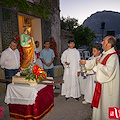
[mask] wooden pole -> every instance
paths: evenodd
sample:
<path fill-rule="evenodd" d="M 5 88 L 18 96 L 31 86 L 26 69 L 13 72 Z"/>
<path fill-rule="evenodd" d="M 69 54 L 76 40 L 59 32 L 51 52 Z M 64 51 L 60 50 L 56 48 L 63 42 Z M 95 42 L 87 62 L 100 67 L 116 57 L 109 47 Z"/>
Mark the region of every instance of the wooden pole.
<path fill-rule="evenodd" d="M 44 79 L 45 82 L 46 80 L 49 81 L 61 82 L 64 82 L 64 80 L 54 79 Z"/>
<path fill-rule="evenodd" d="M 57 83 L 51 83 L 43 82 L 39 82 L 41 83 L 37 83 L 39 84 L 52 85 L 59 86 L 61 84 Z"/>
<path fill-rule="evenodd" d="M 11 82 L 13 81 L 9 79 L 0 79 L 0 82 L 8 82 L 6 81 Z"/>
<path fill-rule="evenodd" d="M 42 82 L 37 83 L 39 84 L 52 85 L 56 85 L 56 86 L 61 84 L 59 83 L 54 83 Z M 52 79 L 45 79 L 42 81 L 47 81 L 60 82 L 64 82 L 64 80 Z M 13 81 L 9 79 L 0 79 L 0 82 L 8 82 L 6 81 L 11 82 Z"/>

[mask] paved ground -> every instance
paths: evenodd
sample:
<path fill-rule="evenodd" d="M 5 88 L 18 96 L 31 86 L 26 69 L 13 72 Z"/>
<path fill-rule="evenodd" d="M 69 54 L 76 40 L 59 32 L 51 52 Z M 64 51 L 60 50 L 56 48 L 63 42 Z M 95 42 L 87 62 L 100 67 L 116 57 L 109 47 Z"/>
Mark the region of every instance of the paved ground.
<path fill-rule="evenodd" d="M 90 105 L 91 104 L 83 105 L 82 103 L 83 99 L 83 95 L 81 96 L 79 101 L 76 101 L 72 98 L 71 97 L 69 101 L 65 101 L 65 98 L 64 97 L 60 95 L 61 87 L 62 86 L 58 86 L 59 89 L 55 89 L 54 92 L 55 96 L 54 101 L 55 99 L 55 104 L 53 110 L 49 113 L 51 114 L 49 114 L 42 119 L 43 120 L 91 120 L 92 113 L 92 109 Z M 4 92 L 1 96 L 0 94 L 0 107 L 4 107 L 5 111 L 4 109 L 4 119 L 1 120 L 10 120 L 8 107 L 7 104 L 4 103 L 4 98 L 5 94 Z M 58 79 L 62 79 L 60 78 L 62 77 L 58 78 Z"/>
<path fill-rule="evenodd" d="M 91 120 L 92 113 L 92 109 L 89 103 L 89 105 L 84 105 L 81 103 L 83 99 L 83 96 L 81 97 L 79 102 L 78 102 L 71 98 L 69 102 L 68 100 L 68 102 L 64 100 L 64 97 L 61 97 L 60 95 L 57 97 L 55 97 L 55 104 L 54 108 L 51 112 L 51 113 L 47 115 L 47 116 L 42 119 L 45 120 Z"/>
<path fill-rule="evenodd" d="M 4 107 L 4 118 L 2 120 L 10 120 L 9 112 L 8 105 L 4 103 L 4 101 L 5 93 L 4 93 L 0 95 L 0 107 Z M 1 118 L 0 119 L 1 120 Z"/>

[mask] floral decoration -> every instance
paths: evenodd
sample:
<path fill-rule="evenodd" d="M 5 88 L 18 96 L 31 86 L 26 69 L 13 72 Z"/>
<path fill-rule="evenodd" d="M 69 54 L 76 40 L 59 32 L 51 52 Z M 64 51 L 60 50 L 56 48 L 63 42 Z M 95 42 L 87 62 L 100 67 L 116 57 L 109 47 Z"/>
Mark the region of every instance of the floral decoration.
<path fill-rule="evenodd" d="M 57 47 L 57 45 L 54 39 L 54 37 L 51 37 L 50 40 L 50 48 L 53 49 L 55 56 L 56 60 L 58 58 Z"/>
<path fill-rule="evenodd" d="M 14 39 L 17 43 L 17 49 L 19 50 L 20 54 L 20 66 L 22 64 L 24 59 L 23 55 L 24 55 L 22 47 L 20 44 L 20 37 L 17 35 L 16 34 L 13 38 L 13 41 Z"/>
<path fill-rule="evenodd" d="M 39 66 L 36 64 L 31 64 L 29 69 L 27 69 L 25 70 L 26 74 L 26 79 L 30 80 L 31 79 L 34 81 L 35 80 L 39 82 L 40 82 L 45 79 L 46 79 L 47 75 L 47 73 L 43 70 L 45 69 L 43 69 Z"/>

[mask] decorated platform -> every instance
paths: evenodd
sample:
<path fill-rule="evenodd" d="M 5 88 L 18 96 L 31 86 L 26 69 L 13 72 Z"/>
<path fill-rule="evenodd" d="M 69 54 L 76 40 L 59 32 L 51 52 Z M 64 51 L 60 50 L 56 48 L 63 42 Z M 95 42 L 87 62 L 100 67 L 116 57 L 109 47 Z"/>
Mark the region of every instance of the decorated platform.
<path fill-rule="evenodd" d="M 29 84 L 30 86 L 34 86 L 38 84 L 52 85 L 60 85 L 60 82 L 64 82 L 64 80 L 53 79 L 49 79 L 49 77 L 48 77 L 44 79 L 40 82 L 36 80 L 34 80 L 34 81 L 30 79 L 31 80 L 26 80 L 26 77 L 24 76 L 18 76 L 20 77 L 16 76 L 13 76 L 12 79 L 12 84 L 19 83 L 25 84 Z M 49 82 L 50 81 L 52 82 Z M 55 83 L 56 82 L 58 83 Z"/>
<path fill-rule="evenodd" d="M 12 79 L 12 84 L 18 83 L 29 84 L 30 86 L 34 86 L 38 84 L 36 80 L 32 81 L 34 80 L 28 80 L 30 81 L 26 80 L 25 76 L 18 76 L 20 77 L 13 76 Z"/>
<path fill-rule="evenodd" d="M 33 120 L 39 120 L 41 119 L 51 111 L 54 106 L 54 96 L 53 87 L 52 85 L 48 85 L 40 84 L 33 86 L 28 85 L 30 84 L 20 84 L 16 83 L 18 84 L 10 84 L 8 85 L 5 100 L 5 104 L 6 102 L 9 106 L 10 117 L 13 119 L 28 120 L 32 119 Z M 49 78 L 47 79 L 51 79 L 53 78 Z"/>

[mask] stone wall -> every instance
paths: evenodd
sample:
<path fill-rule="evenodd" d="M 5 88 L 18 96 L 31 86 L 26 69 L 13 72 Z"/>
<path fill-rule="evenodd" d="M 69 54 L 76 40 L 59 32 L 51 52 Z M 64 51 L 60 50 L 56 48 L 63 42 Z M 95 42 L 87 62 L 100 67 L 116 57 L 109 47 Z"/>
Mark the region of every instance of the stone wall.
<path fill-rule="evenodd" d="M 65 51 L 68 47 L 68 42 L 71 38 L 72 40 L 73 35 L 72 32 L 65 30 L 62 29 L 61 32 L 61 52 L 62 54 L 64 50 Z"/>
<path fill-rule="evenodd" d="M 43 25 L 42 29 L 43 31 L 42 30 L 43 34 L 42 34 L 43 36 L 43 42 L 46 40 L 50 40 L 50 37 L 54 37 L 55 42 L 56 40 L 57 45 L 57 49 L 58 55 L 57 64 L 60 64 L 60 60 L 61 46 L 60 31 L 61 27 L 60 29 L 60 0 L 50 0 L 48 1 L 52 4 L 49 6 L 48 7 L 50 10 L 52 14 L 48 15 L 50 21 L 48 22 L 52 23 L 50 24 L 49 25 L 47 20 L 42 20 L 42 27 Z M 46 2 L 46 0 L 40 0 L 41 4 L 42 3 Z"/>
<path fill-rule="evenodd" d="M 6 84 L 1 82 L 0 83 L 0 95 L 5 92 L 6 88 Z M 4 79 L 5 78 L 4 73 L 4 72 L 0 67 L 0 79 Z"/>
<path fill-rule="evenodd" d="M 14 35 L 18 34 L 18 20 L 17 11 L 11 9 L 3 8 L 5 7 L 0 7 L 0 58 L 1 56 L 2 51 L 6 49 L 7 48 L 8 48 L 10 42 L 13 38 Z M 6 84 L 5 83 L 1 83 L 0 81 L 0 94 L 4 92 L 5 92 L 6 88 Z M 5 78 L 4 73 L 4 72 L 0 67 L 0 79 L 4 79 Z"/>
<path fill-rule="evenodd" d="M 68 42 L 69 38 L 62 36 L 61 37 L 61 53 L 63 53 L 68 47 Z"/>
<path fill-rule="evenodd" d="M 61 28 L 60 27 L 60 5 L 59 0 L 51 0 L 53 8 L 53 13 L 50 17 L 51 21 L 51 36 L 54 37 L 55 42 L 56 40 L 57 45 L 57 49 L 58 55 L 57 64 L 60 64 L 60 59 L 61 49 L 61 45 L 60 32 Z"/>
<path fill-rule="evenodd" d="M 41 22 L 42 26 L 42 39 L 43 49 L 44 47 L 44 41 L 49 41 L 51 36 L 51 22 L 48 20 L 42 19 L 42 24 Z"/>
<path fill-rule="evenodd" d="M 18 28 L 18 16 L 17 11 L 13 10 L 14 9 L 1 8 L 2 12 L 2 16 L 0 18 L 2 18 L 2 24 L 1 28 L 2 32 L 2 48 L 4 51 L 7 47 L 8 48 L 10 41 L 13 40 L 13 37 L 20 32 L 17 31 L 19 31 Z"/>
<path fill-rule="evenodd" d="M 51 36 L 53 36 L 55 41 L 56 41 L 57 45 L 57 49 L 58 55 L 57 64 L 61 63 L 60 62 L 60 57 L 61 49 L 61 45 L 60 32 L 60 18 L 59 14 L 55 13 L 52 18 L 51 27 Z"/>

